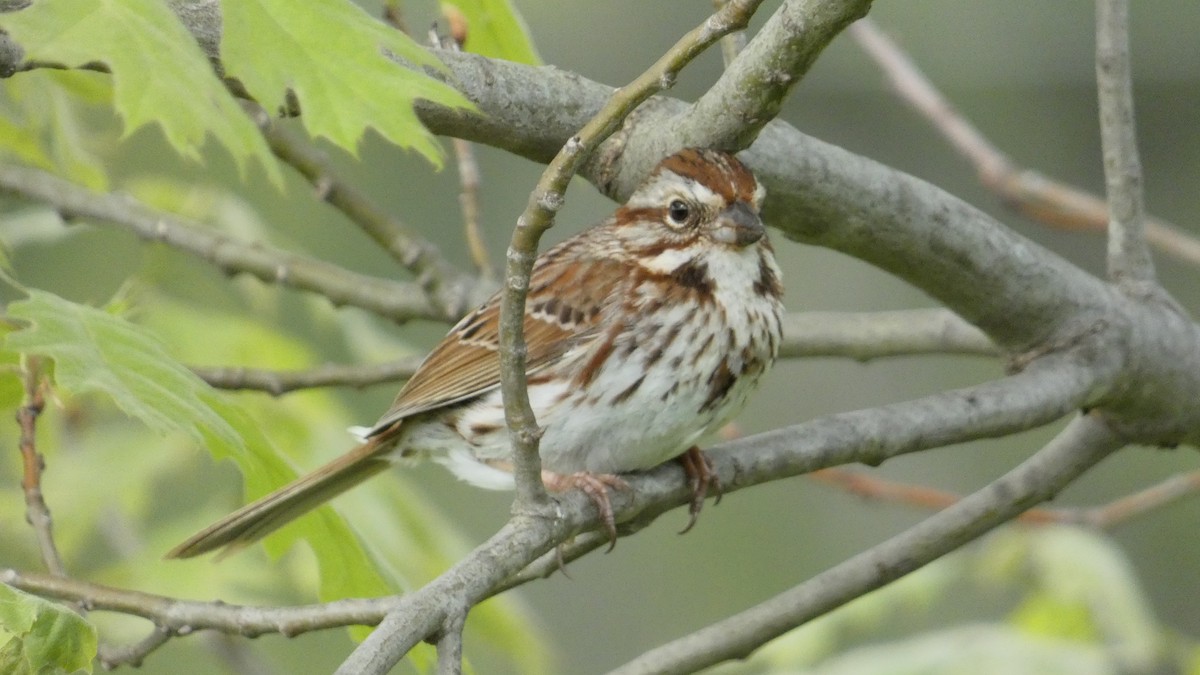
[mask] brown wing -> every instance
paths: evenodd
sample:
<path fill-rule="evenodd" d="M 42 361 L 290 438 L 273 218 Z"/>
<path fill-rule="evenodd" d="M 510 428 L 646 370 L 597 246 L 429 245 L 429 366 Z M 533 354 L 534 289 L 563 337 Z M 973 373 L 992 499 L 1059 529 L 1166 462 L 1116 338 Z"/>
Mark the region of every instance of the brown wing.
<path fill-rule="evenodd" d="M 598 333 L 606 304 L 621 296 L 619 287 L 628 277 L 620 263 L 609 259 L 582 260 L 575 254 L 582 242 L 577 238 L 563 243 L 540 257 L 531 276 L 530 292 L 527 298 L 524 329 L 527 346 L 527 373 L 532 374 L 552 364 L 568 350 L 594 339 Z M 475 397 L 499 386 L 499 297 L 498 293 L 459 322 L 428 356 L 399 393 L 390 409 L 373 428 L 372 434 L 381 432 L 403 418 Z"/>

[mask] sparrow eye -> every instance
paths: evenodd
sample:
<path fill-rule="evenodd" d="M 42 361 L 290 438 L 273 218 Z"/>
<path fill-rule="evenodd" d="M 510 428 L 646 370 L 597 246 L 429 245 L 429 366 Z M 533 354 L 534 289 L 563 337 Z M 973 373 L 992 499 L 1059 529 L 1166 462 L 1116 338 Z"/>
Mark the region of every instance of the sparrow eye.
<path fill-rule="evenodd" d="M 681 200 L 676 199 L 671 202 L 668 207 L 668 217 L 673 224 L 678 225 L 682 225 L 687 222 L 691 213 L 691 210 L 688 204 Z"/>

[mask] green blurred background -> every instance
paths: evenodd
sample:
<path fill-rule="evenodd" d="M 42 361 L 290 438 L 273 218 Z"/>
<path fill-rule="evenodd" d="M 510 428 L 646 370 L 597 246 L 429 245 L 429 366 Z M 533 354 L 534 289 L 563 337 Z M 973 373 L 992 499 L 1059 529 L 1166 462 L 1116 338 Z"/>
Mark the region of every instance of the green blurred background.
<path fill-rule="evenodd" d="M 544 642 L 550 646 L 551 672 L 602 672 L 647 649 L 765 599 L 918 522 L 925 514 L 902 506 L 867 503 L 801 477 L 730 495 L 686 536 L 675 536 L 686 516 L 675 512 L 606 555 L 594 555 L 570 565 L 571 580 L 558 576 L 517 591 Z M 1001 3 L 913 0 L 877 3 L 872 14 L 967 117 L 1016 163 L 1096 193 L 1103 190 L 1093 72 L 1093 3 L 1083 0 L 1011 0 Z M 246 316 L 262 313 L 328 361 L 347 361 L 368 351 L 381 360 L 430 346 L 444 326 L 392 328 L 350 308 L 332 312 L 295 294 L 240 279 L 233 285 L 211 269 L 111 230 L 85 227 L 62 234 L 32 213 L 6 234 L 21 280 L 76 300 L 103 304 L 133 272 L 166 288 L 170 296 Z M 1015 215 L 979 186 L 969 165 L 890 92 L 882 76 L 847 35 L 837 39 L 796 90 L 782 113 L 787 122 L 810 134 L 931 181 L 1093 273 L 1104 273 L 1104 241 L 1095 235 L 1054 231 Z M 1200 2 L 1134 3 L 1132 36 L 1138 125 L 1149 210 L 1195 233 L 1200 191 Z M 200 165 L 183 162 L 150 130 L 104 152 L 120 180 L 150 190 L 159 180 L 186 183 L 200 208 L 243 227 L 255 217 L 272 229 L 274 241 L 368 274 L 398 276 L 396 266 L 332 210 L 309 199 L 307 186 L 293 179 L 281 194 L 255 173 L 246 185 L 219 150 Z M 613 0 L 594 4 L 516 0 L 545 62 L 611 85 L 626 83 L 712 10 L 709 2 Z M 830 413 L 906 399 L 1000 376 L 1000 363 L 971 358 L 912 358 L 863 364 L 837 359 L 780 362 L 738 423 L 751 434 Z M 1132 563 L 1159 618 L 1184 634 L 1200 635 L 1199 543 L 1200 500 L 1186 500 L 1118 528 L 1111 535 Z M 464 264 L 455 170 L 431 171 L 427 163 L 368 135 L 358 160 L 330 151 L 345 175 Z M 791 310 L 866 310 L 934 306 L 921 292 L 854 259 L 776 238 Z M 351 645 L 342 631 L 296 638 L 262 637 L 248 654 L 221 637 L 178 640 L 149 658 L 142 672 L 213 672 L 220 661 L 193 651 L 203 644 L 224 652 L 230 672 L 328 672 Z M 889 462 L 871 475 L 963 492 L 979 487 L 1025 458 L 1054 434 L 1053 427 L 1005 439 L 943 449 Z M 193 449 L 188 464 L 163 473 L 141 496 L 165 517 L 205 505 L 204 521 L 236 506 L 240 499 L 236 472 Z M 433 504 L 469 545 L 488 537 L 507 516 L 511 496 L 466 488 L 435 466 L 421 466 L 405 476 L 418 502 Z M 1056 505 L 1100 504 L 1198 464 L 1193 448 L 1166 451 L 1132 448 L 1108 461 L 1069 489 Z M 479 148 L 484 232 L 496 262 L 541 167 L 487 148 Z M 176 565 L 207 565 L 202 574 L 246 591 L 229 602 L 312 600 L 309 594 L 273 587 L 273 562 L 252 551 L 221 565 L 161 562 L 149 554 L 143 572 L 150 581 L 171 576 Z M 992 616 L 988 601 L 972 594 L 874 634 L 877 638 Z M 613 205 L 577 180 L 547 245 L 606 215 Z M 1162 283 L 1190 310 L 1200 301 L 1200 270 L 1157 254 Z M 388 406 L 396 386 L 336 393 L 358 423 L 370 423 Z M 670 94 L 691 100 L 719 75 L 716 51 L 690 67 Z M 490 646 L 479 649 L 468 632 L 468 650 L 479 673 L 512 669 Z M 330 430 L 330 447 L 296 449 L 306 467 L 341 450 L 337 428 Z M 23 537 L 19 501 L 2 508 L 0 535 Z M 361 323 L 369 350 L 329 325 L 330 321 Z M 51 507 L 73 496 L 54 492 L 55 474 L 65 462 L 51 455 L 47 492 Z M 433 8 L 413 2 L 409 25 L 427 26 Z M 149 461 L 155 447 L 142 446 L 114 461 Z M 11 564 L 37 567 L 25 540 Z M 0 476 L 11 483 L 18 470 L 11 458 L 0 466 Z M 86 578 L 93 561 L 67 560 L 75 573 Z"/>

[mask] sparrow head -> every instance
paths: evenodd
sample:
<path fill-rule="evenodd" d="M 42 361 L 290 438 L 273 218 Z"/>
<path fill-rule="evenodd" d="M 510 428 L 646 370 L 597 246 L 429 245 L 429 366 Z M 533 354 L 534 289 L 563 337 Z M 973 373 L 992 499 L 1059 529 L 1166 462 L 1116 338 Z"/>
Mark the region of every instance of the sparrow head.
<path fill-rule="evenodd" d="M 659 163 L 616 214 L 617 226 L 644 228 L 656 239 L 663 241 L 664 227 L 668 236 L 664 239 L 683 246 L 702 239 L 713 244 L 740 249 L 752 245 L 764 237 L 765 229 L 758 213 L 766 192 L 748 169 L 731 154 L 711 149 L 688 148 L 668 157 Z"/>

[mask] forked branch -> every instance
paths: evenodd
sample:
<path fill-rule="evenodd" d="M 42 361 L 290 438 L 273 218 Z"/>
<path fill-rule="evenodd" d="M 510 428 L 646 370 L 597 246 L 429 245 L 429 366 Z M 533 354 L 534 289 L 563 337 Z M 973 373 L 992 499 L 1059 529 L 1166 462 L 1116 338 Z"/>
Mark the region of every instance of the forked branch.
<path fill-rule="evenodd" d="M 905 575 L 1010 520 L 1032 506 L 1054 496 L 1076 478 L 1125 444 L 1098 416 L 1081 415 L 1072 421 L 1057 437 L 1036 454 L 984 488 L 904 532 L 759 605 L 656 648 L 612 671 L 609 675 L 629 675 L 691 673 L 726 660 L 745 657 L 764 644 L 787 631 Z"/>

